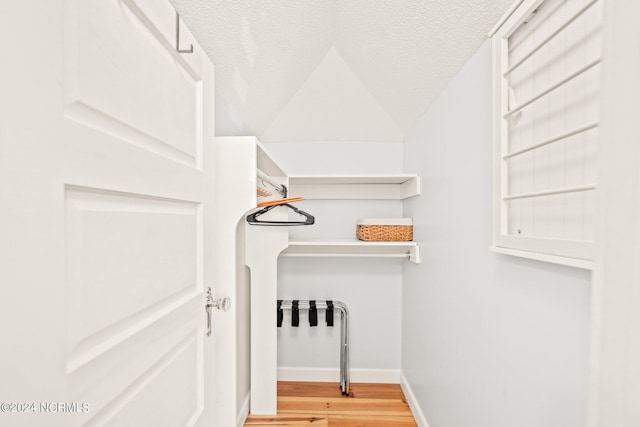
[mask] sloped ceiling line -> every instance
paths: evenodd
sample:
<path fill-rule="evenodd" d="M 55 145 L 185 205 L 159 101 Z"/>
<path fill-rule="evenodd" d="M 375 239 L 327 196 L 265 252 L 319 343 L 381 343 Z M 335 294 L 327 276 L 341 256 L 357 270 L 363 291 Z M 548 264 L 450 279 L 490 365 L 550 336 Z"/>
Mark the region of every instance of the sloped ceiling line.
<path fill-rule="evenodd" d="M 369 122 L 379 121 L 380 107 L 403 134 L 428 107 L 458 70 L 486 39 L 486 35 L 513 0 L 174 0 L 170 0 L 215 64 L 217 100 L 216 128 L 218 134 L 251 133 L 277 139 L 293 136 L 286 133 L 285 109 L 309 88 L 302 89 L 333 48 L 358 83 L 352 94 L 364 101 L 366 97 L 361 92 L 365 88 L 374 104 L 361 108 L 371 114 Z M 364 142 L 372 132 L 364 129 L 361 121 L 347 115 L 334 126 L 344 134 Z M 320 128 L 308 128 L 309 134 L 303 140 L 321 140 Z M 317 116 L 324 113 L 312 109 L 307 114 Z M 347 79 L 346 72 L 336 77 Z"/>
<path fill-rule="evenodd" d="M 332 47 L 322 61 L 300 88 L 281 112 L 260 137 L 264 142 L 295 142 L 299 141 L 318 142 L 339 142 L 343 141 L 360 142 L 364 141 L 379 142 L 401 142 L 404 133 L 348 66 L 336 49 Z"/>

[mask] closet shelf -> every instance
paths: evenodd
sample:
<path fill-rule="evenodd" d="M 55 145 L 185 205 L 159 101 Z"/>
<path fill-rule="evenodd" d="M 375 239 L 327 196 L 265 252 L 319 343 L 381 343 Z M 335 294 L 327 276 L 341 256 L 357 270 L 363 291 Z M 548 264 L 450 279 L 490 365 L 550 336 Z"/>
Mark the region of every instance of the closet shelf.
<path fill-rule="evenodd" d="M 420 263 L 420 256 L 419 247 L 416 242 L 373 242 L 354 240 L 323 241 L 307 240 L 290 240 L 288 248 L 281 252 L 281 256 L 300 257 L 373 257 L 396 258 L 405 258 L 414 263 Z"/>
<path fill-rule="evenodd" d="M 390 200 L 400 200 L 415 196 L 420 194 L 420 180 L 417 174 L 400 174 L 398 175 L 290 175 L 289 182 L 290 193 L 304 195 L 305 199 L 367 199 Z"/>

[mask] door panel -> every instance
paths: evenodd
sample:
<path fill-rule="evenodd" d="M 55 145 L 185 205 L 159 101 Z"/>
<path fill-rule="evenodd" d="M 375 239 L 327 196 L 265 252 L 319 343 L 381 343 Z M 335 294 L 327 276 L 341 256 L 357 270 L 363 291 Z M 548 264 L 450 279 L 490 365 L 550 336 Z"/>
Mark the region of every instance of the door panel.
<path fill-rule="evenodd" d="M 201 73 L 181 58 L 164 33 L 131 1 L 76 0 L 68 2 L 67 18 L 68 26 L 65 35 L 65 60 L 66 116 L 79 122 L 190 166 L 199 166 L 201 162 L 202 128 L 202 98 Z M 162 18 L 166 21 L 173 10 L 168 3 L 143 5 L 162 15 L 154 18 L 157 22 Z"/>
<path fill-rule="evenodd" d="M 65 13 L 64 72 L 67 166 L 64 178 L 66 281 L 68 307 L 67 364 L 69 391 L 76 401 L 92 403 L 92 411 L 78 425 L 188 425 L 213 423 L 213 338 L 205 337 L 204 294 L 207 266 L 213 256 L 205 254 L 205 230 L 212 218 L 212 172 L 213 102 L 213 68 L 195 41 L 196 50 L 185 59 L 170 42 L 170 28 L 175 28 L 175 12 L 168 2 L 136 2 L 128 0 L 67 0 Z"/>
<path fill-rule="evenodd" d="M 200 414 L 202 400 L 200 390 L 192 386 L 202 377 L 202 373 L 197 369 L 199 360 L 199 342 L 195 336 L 181 343 L 165 356 L 139 379 L 128 391 L 132 396 L 128 399 L 122 399 L 124 404 L 105 425 L 114 427 L 126 425 L 132 420 L 143 420 L 144 425 L 163 426 L 168 427 L 186 425 L 198 418 Z M 156 394 L 158 389 L 167 390 L 161 395 Z M 147 410 L 154 407 L 153 411 Z"/>
<path fill-rule="evenodd" d="M 194 44 L 194 54 L 179 54 L 173 46 L 176 14 L 168 1 L 128 0 L 39 0 L 36 6 L 22 2 L 2 3 L 2 16 L 11 17 L 11 26 L 1 29 L 4 38 L 17 37 L 21 42 L 8 50 L 14 66 L 3 71 L 1 112 L 9 117 L 0 134 L 0 254 L 5 262 L 0 269 L 0 320 L 13 328 L 6 334 L 0 358 L 0 396 L 9 401 L 70 403 L 80 411 L 25 414 L 0 413 L 0 425 L 25 426 L 83 426 L 87 425 L 142 426 L 215 426 L 215 330 L 211 337 L 206 337 L 205 287 L 215 288 L 213 268 L 215 237 L 211 232 L 214 213 L 214 79 L 213 65 L 183 24 L 180 35 L 186 45 Z"/>
<path fill-rule="evenodd" d="M 198 239 L 198 227 L 200 223 L 200 210 L 197 204 L 152 198 L 136 195 L 76 188 L 66 190 L 66 244 L 70 357 L 68 369 L 73 370 L 81 363 L 106 351 L 174 308 L 184 300 L 199 295 L 202 287 L 197 272 L 201 270 L 202 246 Z"/>
<path fill-rule="evenodd" d="M 127 406 L 138 406 L 141 413 L 119 425 L 147 425 L 148 419 L 142 412 L 158 411 L 160 406 L 167 410 L 174 405 L 181 405 L 174 409 L 178 412 L 190 411 L 191 416 L 198 417 L 202 415 L 205 400 L 204 367 L 205 361 L 201 355 L 187 359 L 176 357 L 182 352 L 201 354 L 205 343 L 206 336 L 201 317 L 194 313 L 199 313 L 202 308 L 201 298 L 194 298 L 178 310 L 168 313 L 153 324 L 85 363 L 69 374 L 69 398 L 76 402 L 89 402 L 91 406 L 87 419 L 79 420 L 75 425 L 101 425 L 108 420 L 114 419 L 123 420 L 133 412 L 126 410 L 128 415 L 119 413 Z M 173 386 L 164 386 L 164 380 L 159 379 L 174 369 L 183 370 L 180 381 L 172 380 Z M 150 406 L 145 395 L 155 392 L 157 403 Z M 164 419 L 174 419 L 168 414 Z M 180 398 L 176 397 L 175 392 L 180 392 Z M 182 423 L 173 425 L 194 425 Z M 187 401 L 183 401 L 183 397 L 187 397 Z"/>

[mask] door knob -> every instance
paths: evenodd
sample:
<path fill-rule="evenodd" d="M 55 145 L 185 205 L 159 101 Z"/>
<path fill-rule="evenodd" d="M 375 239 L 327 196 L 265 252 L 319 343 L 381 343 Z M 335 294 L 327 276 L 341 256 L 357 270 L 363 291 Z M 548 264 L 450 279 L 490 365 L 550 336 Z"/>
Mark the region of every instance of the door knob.
<path fill-rule="evenodd" d="M 231 297 L 218 298 L 214 298 L 211 288 L 212 287 L 208 287 L 206 295 L 205 308 L 207 315 L 207 336 L 210 336 L 212 331 L 212 309 L 215 308 L 226 312 L 230 309 L 231 305 Z"/>

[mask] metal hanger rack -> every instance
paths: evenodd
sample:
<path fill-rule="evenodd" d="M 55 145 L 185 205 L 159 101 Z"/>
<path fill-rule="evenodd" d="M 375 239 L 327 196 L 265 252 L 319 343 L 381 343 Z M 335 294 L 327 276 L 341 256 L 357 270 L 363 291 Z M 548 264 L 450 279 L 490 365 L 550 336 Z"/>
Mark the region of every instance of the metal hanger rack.
<path fill-rule="evenodd" d="M 340 301 L 298 300 L 277 300 L 277 325 L 281 328 L 283 321 L 283 310 L 289 310 L 293 313 L 291 317 L 293 327 L 299 327 L 299 310 L 308 310 L 309 314 L 309 324 L 313 327 L 318 325 L 317 310 L 325 309 L 325 320 L 328 326 L 333 326 L 334 322 L 334 310 L 340 311 L 341 323 L 340 367 L 340 387 L 343 395 L 349 395 L 349 385 L 350 381 L 349 368 L 349 339 L 348 310 L 346 305 Z"/>

